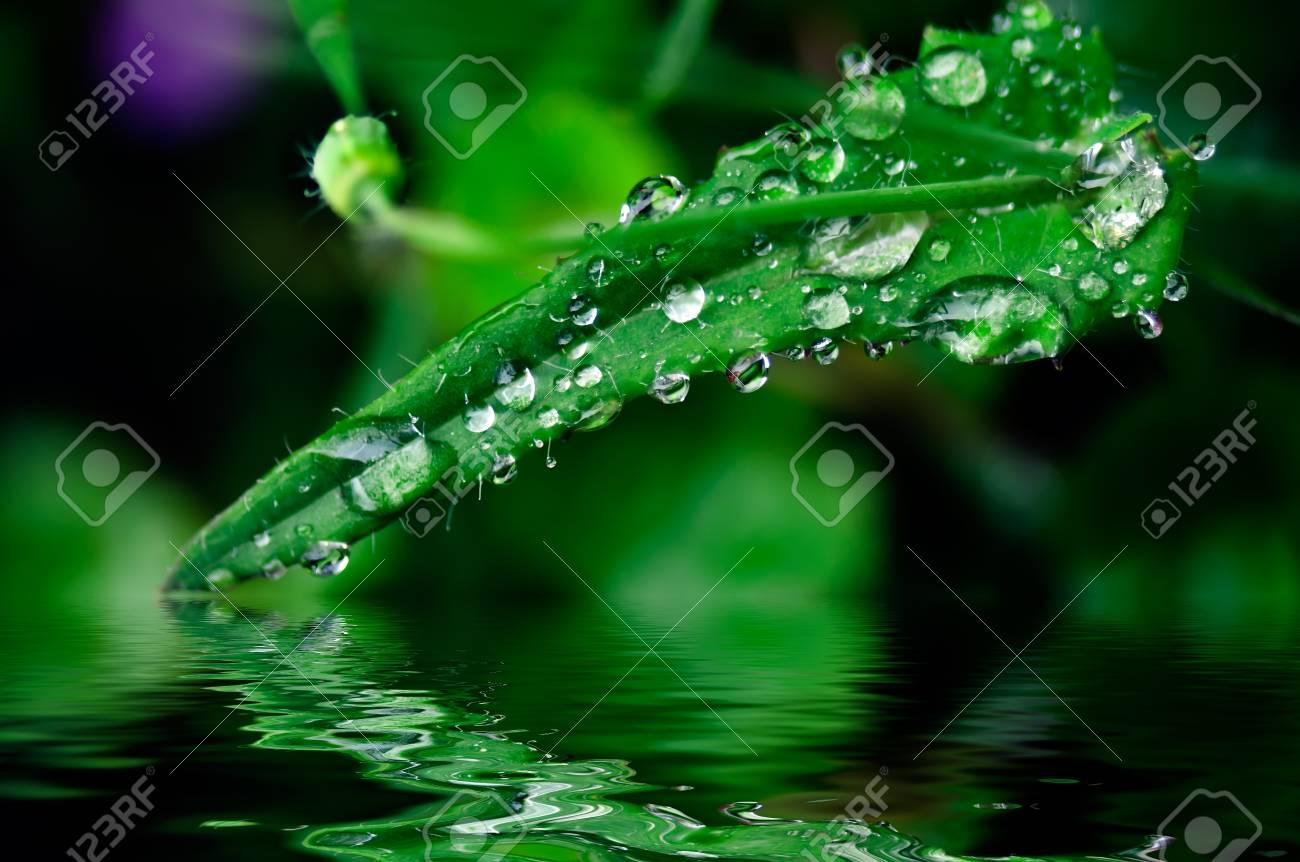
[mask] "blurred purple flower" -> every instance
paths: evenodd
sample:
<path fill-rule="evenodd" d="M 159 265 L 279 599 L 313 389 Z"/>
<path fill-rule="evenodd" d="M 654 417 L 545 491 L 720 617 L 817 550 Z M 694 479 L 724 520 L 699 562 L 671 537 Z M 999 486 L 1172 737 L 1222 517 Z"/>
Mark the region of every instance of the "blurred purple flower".
<path fill-rule="evenodd" d="M 282 43 L 277 35 L 285 18 L 253 0 L 117 0 L 108 5 L 93 48 L 97 67 L 106 74 L 119 63 L 130 58 L 137 45 L 152 34 L 146 50 L 155 54 L 148 63 L 155 73 L 129 99 L 129 109 L 121 111 L 123 124 L 174 140 L 204 134 L 226 123 L 254 98 L 267 71 L 276 64 Z"/>

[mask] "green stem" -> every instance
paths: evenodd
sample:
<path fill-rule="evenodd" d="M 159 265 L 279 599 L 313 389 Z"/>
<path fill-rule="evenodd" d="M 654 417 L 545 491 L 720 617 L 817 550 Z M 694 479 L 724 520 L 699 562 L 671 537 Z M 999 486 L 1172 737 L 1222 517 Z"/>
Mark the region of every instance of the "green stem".
<path fill-rule="evenodd" d="M 751 201 L 730 207 L 698 207 L 660 221 L 637 221 L 602 232 L 600 241 L 614 248 L 650 242 L 665 242 L 684 237 L 701 236 L 724 221 L 730 228 L 761 228 L 795 224 L 812 219 L 930 210 L 952 210 L 1037 202 L 1051 199 L 1060 193 L 1060 187 L 1049 179 L 1035 176 L 1012 176 L 827 193 L 779 200 Z M 582 246 L 584 239 L 576 229 L 571 235 L 531 236 L 518 241 L 454 215 L 394 205 L 378 194 L 366 204 L 377 223 L 426 253 L 462 259 L 487 259 L 520 253 L 562 252 Z"/>

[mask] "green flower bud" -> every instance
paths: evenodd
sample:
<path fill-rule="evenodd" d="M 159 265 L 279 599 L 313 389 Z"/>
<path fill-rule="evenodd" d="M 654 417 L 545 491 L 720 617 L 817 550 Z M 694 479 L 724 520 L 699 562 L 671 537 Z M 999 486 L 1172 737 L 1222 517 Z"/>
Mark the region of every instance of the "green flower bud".
<path fill-rule="evenodd" d="M 312 163 L 311 176 L 318 183 L 324 200 L 335 213 L 345 219 L 353 215 L 368 200 L 375 202 L 373 198 L 391 199 L 402 185 L 404 178 L 404 169 L 388 130 L 383 122 L 372 117 L 348 116 L 334 122 L 317 148 Z"/>

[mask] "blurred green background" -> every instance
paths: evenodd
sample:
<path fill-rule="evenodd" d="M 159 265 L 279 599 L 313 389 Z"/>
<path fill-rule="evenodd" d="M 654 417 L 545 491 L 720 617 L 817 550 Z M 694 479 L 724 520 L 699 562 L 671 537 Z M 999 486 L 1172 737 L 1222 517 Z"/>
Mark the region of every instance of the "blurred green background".
<path fill-rule="evenodd" d="M 1164 310 L 1165 335 L 1149 343 L 1120 323 L 1091 337 L 1063 363 L 969 368 L 920 343 L 877 363 L 848 348 L 832 367 L 777 361 L 770 385 L 751 397 L 704 378 L 681 407 L 634 401 L 610 427 L 527 459 L 510 487 L 487 489 L 423 539 L 393 527 L 358 549 L 349 572 L 328 582 L 302 574 L 241 589 L 239 601 L 301 621 L 329 611 L 380 561 L 352 602 L 376 619 L 399 618 L 396 651 L 501 656 L 519 693 L 512 709 L 539 725 L 568 727 L 629 662 L 595 654 L 625 634 L 592 596 L 565 561 L 619 611 L 660 634 L 749 551 L 702 612 L 681 660 L 720 687 L 723 711 L 760 754 L 755 764 L 707 714 L 685 728 L 660 723 L 652 704 L 677 682 L 660 667 L 645 693 L 565 742 L 582 756 L 627 758 L 662 785 L 699 785 L 703 810 L 754 797 L 793 817 L 887 763 L 914 804 L 896 818 L 912 832 L 961 852 L 1109 852 L 1134 821 L 1151 825 L 1201 779 L 1248 787 L 1278 846 L 1295 843 L 1294 790 L 1277 791 L 1294 754 L 1297 587 L 1300 460 L 1296 327 L 1216 291 L 1252 289 L 1295 307 L 1290 251 L 1300 185 L 1294 164 L 1296 67 L 1288 29 L 1216 4 L 1108 2 L 1058 8 L 1100 29 L 1123 69 L 1125 106 L 1154 112 L 1154 92 L 1195 53 L 1232 56 L 1260 86 L 1264 98 L 1207 163 L 1185 252 L 1191 297 Z M 7 692 L 3 746 L 21 767 L 3 788 L 19 800 L 86 794 L 83 822 L 123 783 L 81 774 L 125 767 L 117 746 L 50 759 L 51 737 L 141 720 L 182 754 L 204 730 L 157 691 L 174 683 L 171 657 L 193 646 L 160 610 L 157 588 L 180 543 L 284 454 L 381 391 L 353 352 L 389 381 L 477 316 L 536 282 L 549 260 L 525 255 L 486 263 L 442 260 L 339 221 L 313 198 L 304 156 L 342 111 L 284 4 L 247 0 L 138 1 L 0 12 L 7 186 L 12 192 L 9 410 L 0 440 L 5 571 L 0 578 L 0 645 Z M 984 29 L 996 6 L 982 3 L 720 2 L 681 83 L 665 94 L 647 83 L 674 4 L 649 2 L 432 3 L 396 0 L 355 5 L 350 18 L 367 104 L 387 121 L 408 161 L 408 201 L 523 234 L 572 224 L 539 177 L 583 219 L 612 223 L 628 188 L 646 175 L 706 176 L 720 146 L 747 140 L 807 106 L 833 79 L 835 50 L 854 40 L 912 57 L 925 23 Z M 908 781 L 903 765 L 1009 656 L 916 558 L 921 556 L 1017 649 L 1118 553 L 1061 624 L 1081 626 L 1051 665 L 1126 759 L 1118 765 L 1050 698 L 1032 709 L 1059 718 L 1078 772 L 1127 785 L 1135 800 L 1109 818 L 1103 802 L 1003 825 L 950 818 L 930 794 L 983 774 L 1020 775 L 998 740 L 1018 732 L 1019 706 L 975 721 L 962 757 Z M 896 457 L 895 469 L 839 527 L 824 529 L 789 494 L 789 458 L 828 420 L 864 423 Z M 460 53 L 498 57 L 528 89 L 527 102 L 468 160 L 453 159 L 423 127 L 422 90 Z M 101 528 L 88 527 L 57 495 L 53 461 L 91 421 L 126 422 L 161 456 L 161 468 Z M 33 155 L 38 143 L 149 32 L 155 77 L 53 173 Z M 1142 529 L 1139 515 L 1250 402 L 1258 442 L 1157 541 Z M 1168 769 L 1171 758 L 1183 771 L 1149 780 L 1111 778 L 1110 770 Z M 311 306 L 280 290 L 258 256 Z"/>

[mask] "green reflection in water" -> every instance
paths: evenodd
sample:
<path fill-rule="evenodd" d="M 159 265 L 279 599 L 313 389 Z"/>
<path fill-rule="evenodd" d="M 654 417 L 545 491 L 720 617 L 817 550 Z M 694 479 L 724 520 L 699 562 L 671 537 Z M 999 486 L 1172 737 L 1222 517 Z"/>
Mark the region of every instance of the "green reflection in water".
<path fill-rule="evenodd" d="M 288 623 L 274 614 L 247 614 L 273 648 L 232 608 L 208 603 L 171 604 L 181 633 L 198 651 L 196 675 L 213 689 L 239 697 L 237 709 L 255 716 L 244 728 L 257 734 L 256 748 L 293 751 L 336 751 L 364 763 L 364 778 L 429 798 L 381 819 L 312 828 L 299 835 L 303 849 L 343 859 L 521 859 L 546 860 L 652 859 L 665 857 L 788 860 L 961 860 L 916 840 L 877 820 L 805 821 L 764 817 L 755 803 L 736 802 L 723 810 L 730 820 L 711 825 L 671 806 L 641 800 L 669 796 L 674 790 L 643 783 L 626 760 L 565 758 L 548 754 L 559 732 L 534 736 L 507 729 L 504 717 L 488 710 L 482 679 L 491 679 L 493 668 L 483 660 L 442 663 L 434 676 L 414 670 L 392 622 L 355 610 L 306 626 Z M 732 746 L 731 733 L 720 723 L 688 728 L 687 738 L 699 745 Z M 841 710 L 832 707 L 821 731 L 838 741 L 848 729 Z M 763 732 L 763 744 L 780 745 L 784 737 L 780 726 Z M 799 696 L 797 679 L 777 670 L 772 688 L 794 685 Z M 801 694 L 829 693 L 823 679 Z M 722 708 L 730 717 L 746 714 Z M 1137 858 L 1133 853 L 1108 858 Z"/>

